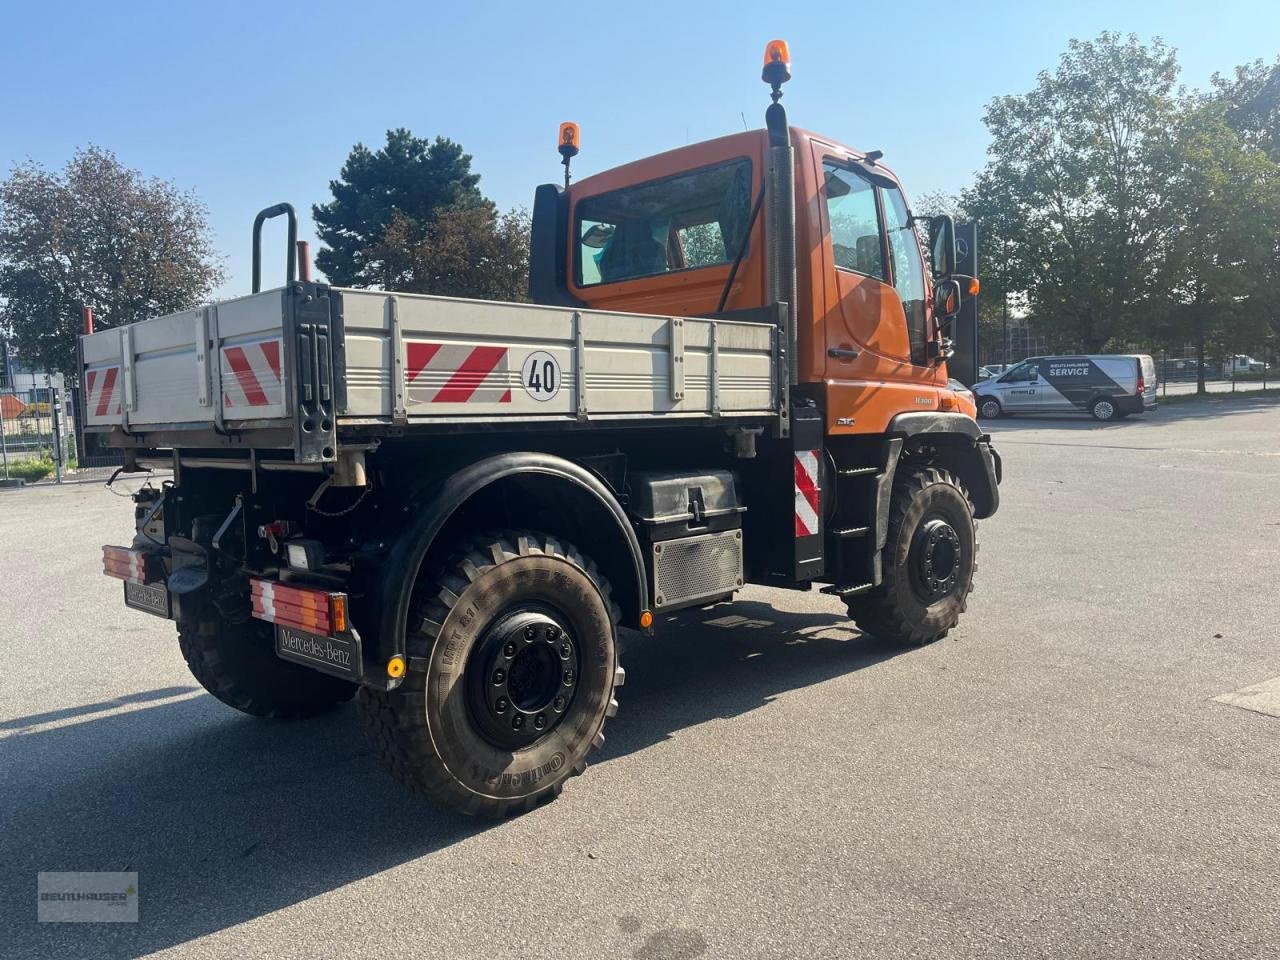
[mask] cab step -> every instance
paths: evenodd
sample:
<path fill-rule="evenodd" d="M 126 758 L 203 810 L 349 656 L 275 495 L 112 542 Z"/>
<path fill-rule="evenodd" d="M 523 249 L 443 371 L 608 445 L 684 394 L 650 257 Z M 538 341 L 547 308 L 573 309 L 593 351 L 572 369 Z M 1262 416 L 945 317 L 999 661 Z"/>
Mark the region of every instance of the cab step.
<path fill-rule="evenodd" d="M 866 466 L 862 467 L 847 467 L 839 468 L 837 472 L 838 476 L 845 477 L 870 476 L 879 473 L 880 468 L 876 466 Z"/>
<path fill-rule="evenodd" d="M 820 588 L 822 593 L 845 598 L 868 592 L 874 588 L 876 584 L 868 582 L 860 584 L 846 584 L 842 585 L 838 584 Z"/>

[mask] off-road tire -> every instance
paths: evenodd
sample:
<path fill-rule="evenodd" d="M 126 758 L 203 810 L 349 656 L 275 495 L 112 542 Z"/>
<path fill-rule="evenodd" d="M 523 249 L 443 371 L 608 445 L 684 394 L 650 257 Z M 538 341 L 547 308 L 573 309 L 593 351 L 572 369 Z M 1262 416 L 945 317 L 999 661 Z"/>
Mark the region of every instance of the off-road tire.
<path fill-rule="evenodd" d="M 495 818 L 522 813 L 559 795 L 566 780 L 585 771 L 587 753 L 603 744 L 604 720 L 616 712 L 615 692 L 626 676 L 617 661 L 618 608 L 611 602 L 609 585 L 593 563 L 569 542 L 531 531 L 500 531 L 466 541 L 436 572 L 421 578 L 414 592 L 406 644 L 410 667 L 403 685 L 389 693 L 362 688 L 357 702 L 366 734 L 379 759 L 401 783 L 438 803 L 469 814 Z M 475 666 L 488 638 L 514 607 L 542 605 L 567 624 L 580 652 L 576 687 L 565 713 L 547 733 L 526 746 L 501 745 L 486 735 L 469 694 L 481 668 Z"/>
<path fill-rule="evenodd" d="M 989 419 L 1003 415 L 1004 411 L 998 400 L 990 397 L 977 397 L 977 410 L 979 418 Z M 987 405 L 991 405 L 995 409 L 992 409 Z"/>
<path fill-rule="evenodd" d="M 913 468 L 896 478 L 891 501 L 887 538 L 882 557 L 883 581 L 873 592 L 849 598 L 849 614 L 863 632 L 904 645 L 920 647 L 942 638 L 955 626 L 965 609 L 975 575 L 977 546 L 972 502 L 964 485 L 947 470 L 931 466 Z M 913 578 L 912 564 L 919 562 L 912 545 L 919 549 L 918 535 L 926 523 L 941 518 L 953 529 L 959 544 L 955 586 L 942 598 L 927 602 Z"/>
<path fill-rule="evenodd" d="M 234 624 L 221 617 L 210 607 L 205 607 L 199 618 L 180 621 L 178 625 L 179 646 L 193 675 L 208 692 L 224 703 L 242 712 L 259 718 L 296 719 L 317 715 L 351 699 L 357 690 L 357 685 L 281 659 L 275 656 L 273 626 L 255 618 Z"/>

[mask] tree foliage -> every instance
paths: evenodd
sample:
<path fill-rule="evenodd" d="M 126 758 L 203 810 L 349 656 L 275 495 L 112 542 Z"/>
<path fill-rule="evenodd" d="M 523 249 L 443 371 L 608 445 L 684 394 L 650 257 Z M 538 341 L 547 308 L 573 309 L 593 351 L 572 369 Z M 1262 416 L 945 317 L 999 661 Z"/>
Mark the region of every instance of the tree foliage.
<path fill-rule="evenodd" d="M 501 215 L 478 188 L 479 176 L 471 171 L 471 158 L 457 142 L 439 136 L 432 142 L 399 128 L 388 132 L 386 144 L 375 152 L 357 143 L 342 168 L 339 179 L 330 182 L 331 202 L 312 208 L 318 235 L 327 246 L 317 255 L 317 265 L 337 285 L 509 300 L 524 299 L 527 282 L 528 220 L 520 211 Z"/>
<path fill-rule="evenodd" d="M 1260 61 L 1238 68 L 1230 79 L 1215 75 L 1213 92 L 1203 94 L 1176 89 L 1178 68 L 1174 52 L 1157 39 L 1145 45 L 1135 37 L 1104 33 L 1092 41 L 1072 40 L 1055 70 L 1041 73 L 1032 92 L 992 100 L 984 117 L 992 137 L 989 162 L 962 197 L 964 212 L 979 223 L 983 260 L 983 294 L 989 309 L 1006 294 L 1025 293 L 1033 325 L 1058 349 L 1095 351 L 1126 343 L 1197 343 L 1199 352 L 1261 343 L 1268 321 L 1276 322 L 1267 294 L 1280 280 L 1280 203 L 1277 149 L 1280 144 L 1280 61 L 1269 67 Z"/>
<path fill-rule="evenodd" d="M 0 323 L 20 355 L 31 366 L 69 373 L 74 372 L 76 335 L 81 332 L 81 307 L 93 306 L 97 327 L 108 328 L 192 307 L 206 299 L 223 275 L 210 239 L 205 206 L 192 193 L 122 166 L 112 152 L 91 146 L 76 153 L 62 172 L 51 172 L 32 162 L 19 166 L 0 185 Z"/>
<path fill-rule="evenodd" d="M 1095 41 L 1072 40 L 1055 71 L 1040 73 L 1035 89 L 1026 95 L 998 97 L 987 108 L 985 119 L 992 136 L 991 159 L 968 197 L 986 240 L 1002 250 L 1008 286 L 1028 291 L 1031 310 L 1041 326 L 1087 350 L 1100 350 L 1111 337 L 1132 335 L 1142 326 L 1141 305 L 1149 292 L 1152 258 L 1163 227 L 1157 154 L 1173 114 L 1177 66 L 1173 53 L 1158 40 L 1145 47 L 1136 38 L 1104 33 Z"/>

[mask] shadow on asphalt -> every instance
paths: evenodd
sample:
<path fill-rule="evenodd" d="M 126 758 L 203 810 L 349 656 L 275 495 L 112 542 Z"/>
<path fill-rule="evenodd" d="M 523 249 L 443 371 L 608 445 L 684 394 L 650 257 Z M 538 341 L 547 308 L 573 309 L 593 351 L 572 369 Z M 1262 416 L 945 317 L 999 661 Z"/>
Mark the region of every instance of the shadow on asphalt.
<path fill-rule="evenodd" d="M 405 791 L 380 768 L 361 737 L 353 707 L 301 723 L 265 723 L 240 716 L 207 695 L 192 696 L 179 687 L 128 697 L 133 705 L 182 694 L 182 699 L 0 739 L 0 812 L 4 902 L 11 908 L 4 957 L 135 957 L 183 943 L 311 898 L 503 825 L 455 815 Z M 781 694 L 879 663 L 903 651 L 861 634 L 840 614 L 792 614 L 750 601 L 675 615 L 655 637 L 624 636 L 622 657 L 628 672 L 619 718 L 611 722 L 597 764 L 643 750 L 686 727 L 759 709 Z M 35 922 L 36 872 L 74 870 L 137 871 L 141 921 L 136 924 L 39 924 Z M 44 714 L 7 724 L 11 728 L 54 719 Z"/>

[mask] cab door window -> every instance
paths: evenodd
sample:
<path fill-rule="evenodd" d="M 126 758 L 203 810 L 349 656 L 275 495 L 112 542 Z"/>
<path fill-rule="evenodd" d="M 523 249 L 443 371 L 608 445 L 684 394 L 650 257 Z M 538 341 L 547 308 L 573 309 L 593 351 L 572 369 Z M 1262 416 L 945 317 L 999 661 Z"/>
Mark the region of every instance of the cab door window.
<path fill-rule="evenodd" d="M 912 225 L 905 201 L 899 188 L 881 189 L 889 253 L 893 269 L 893 284 L 904 306 L 913 364 L 926 365 L 928 335 L 923 264 L 916 234 Z"/>
<path fill-rule="evenodd" d="M 836 267 L 887 282 L 874 185 L 851 170 L 830 162 L 823 164 L 824 191 Z"/>

